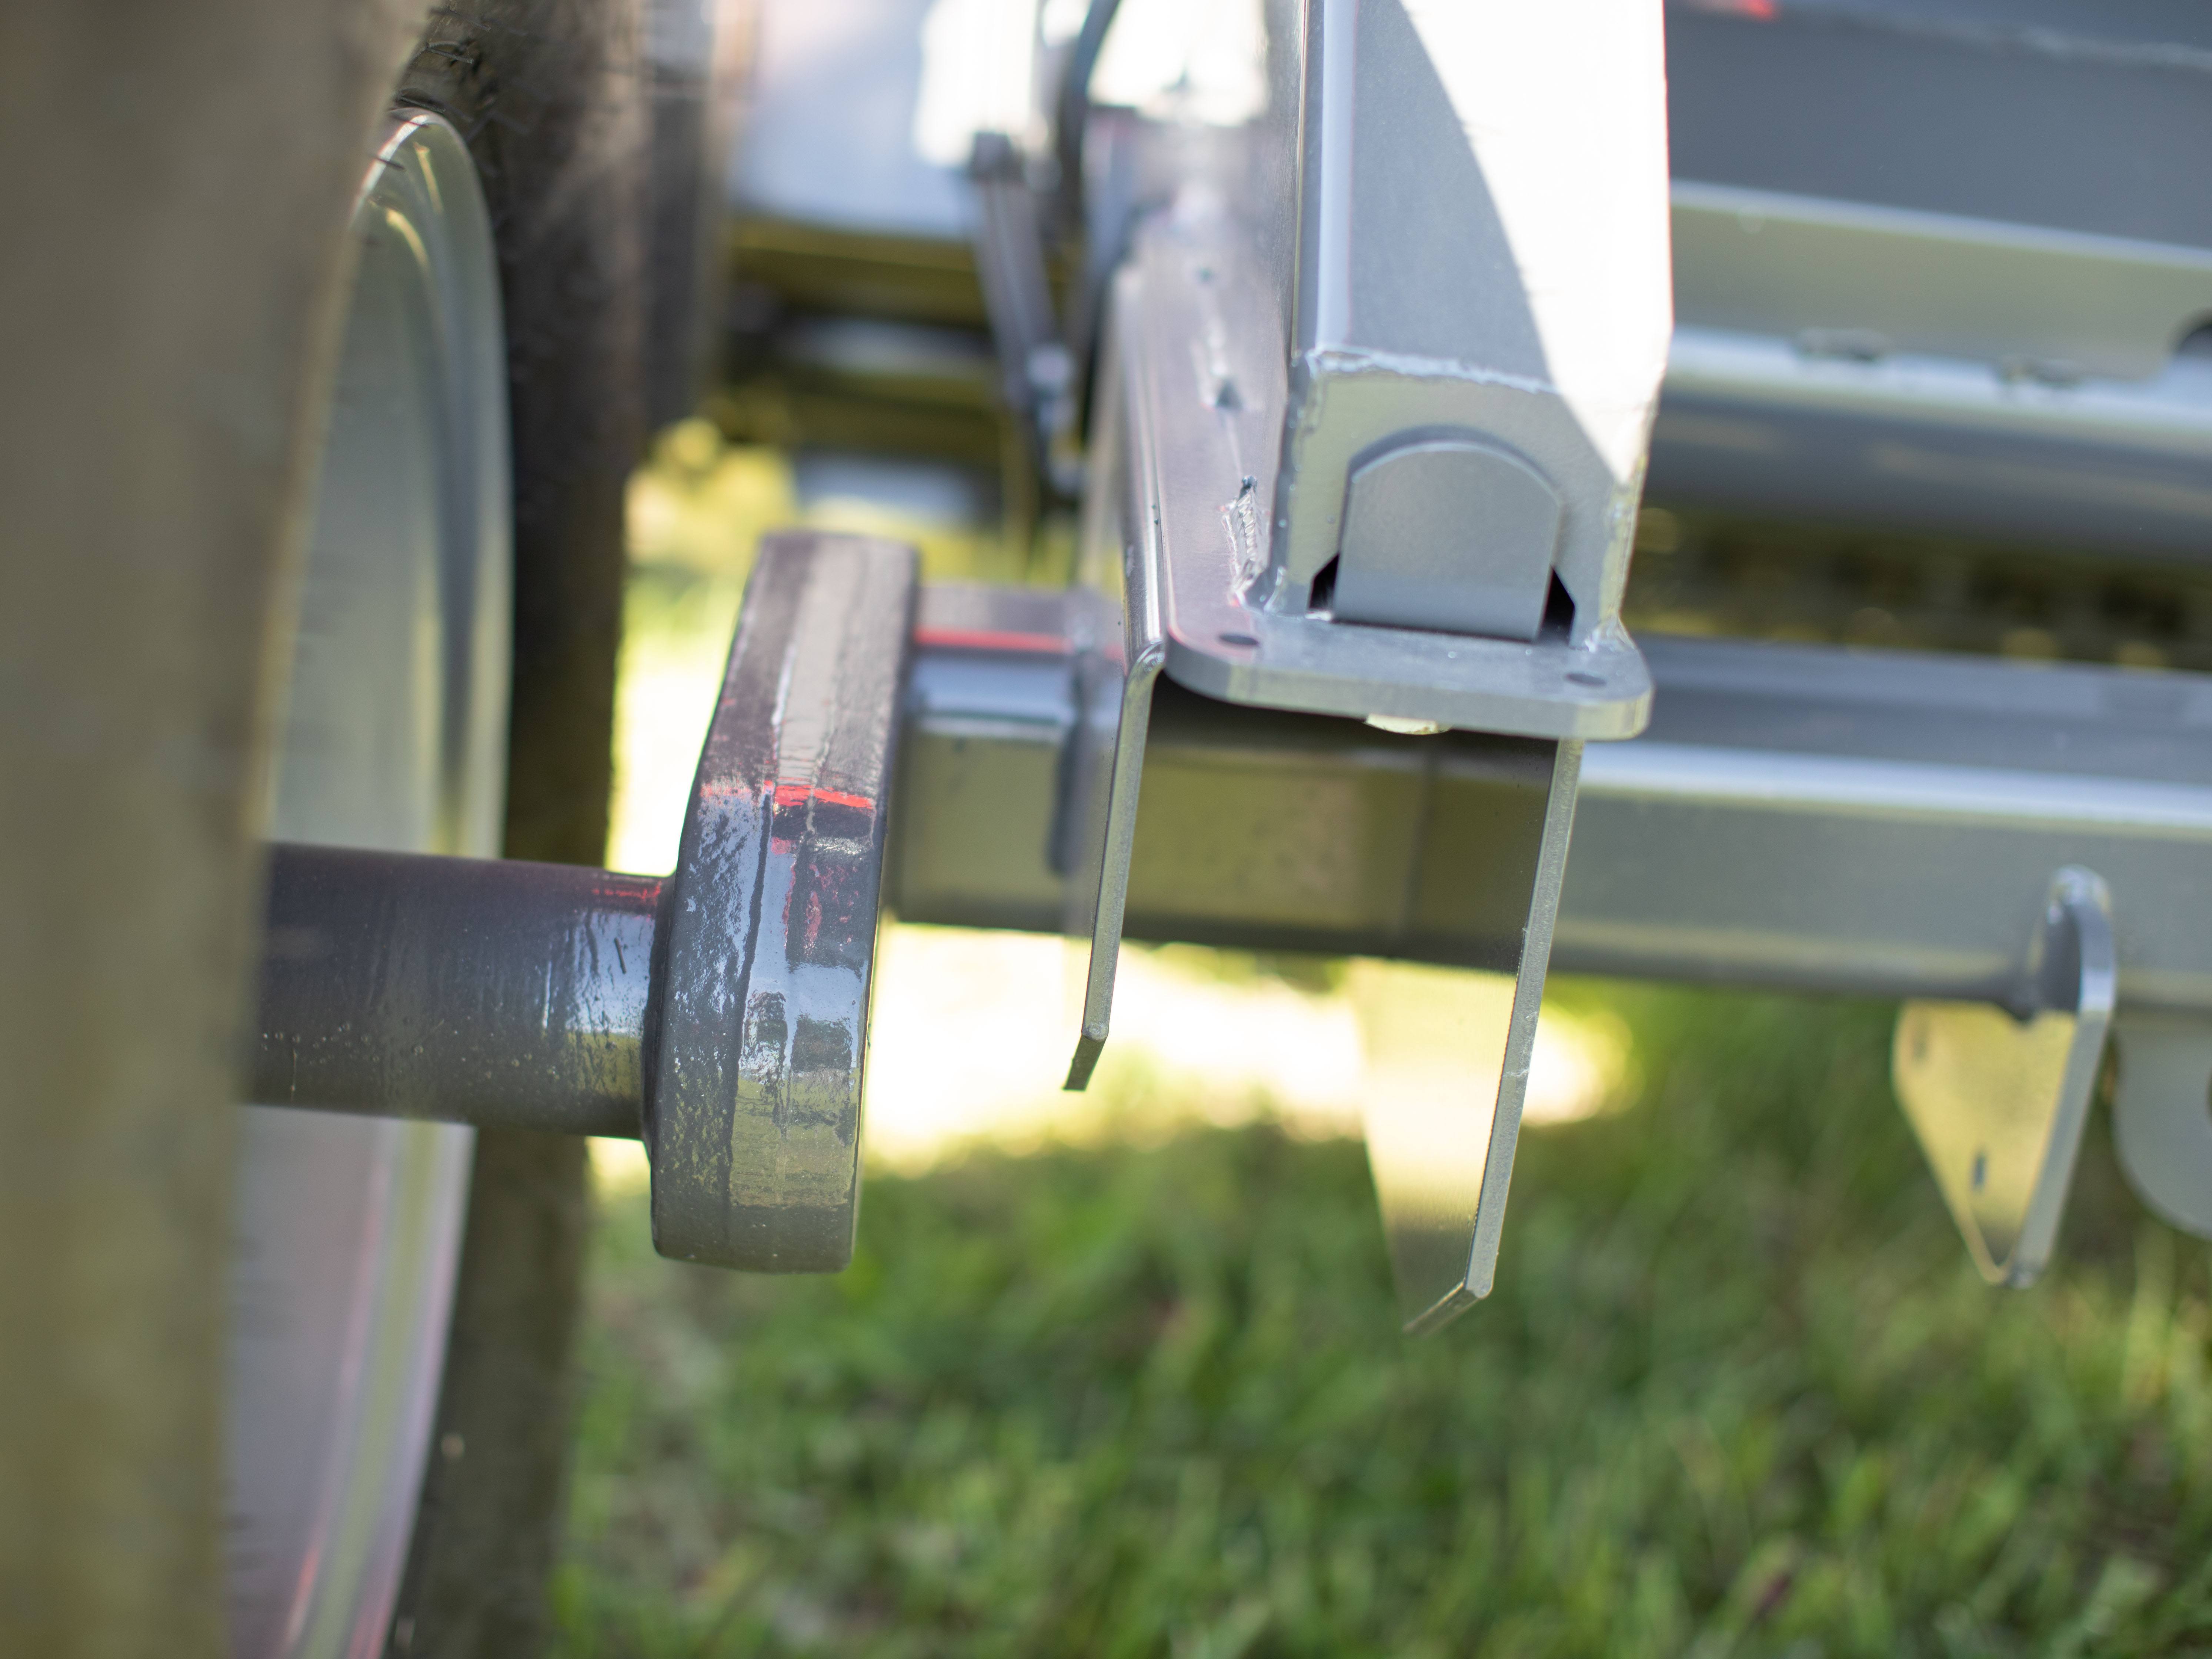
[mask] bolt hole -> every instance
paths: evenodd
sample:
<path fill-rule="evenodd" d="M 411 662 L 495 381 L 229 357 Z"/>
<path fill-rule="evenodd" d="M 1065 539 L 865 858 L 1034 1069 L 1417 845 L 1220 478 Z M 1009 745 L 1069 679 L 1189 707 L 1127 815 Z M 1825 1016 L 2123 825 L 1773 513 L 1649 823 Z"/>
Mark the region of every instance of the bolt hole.
<path fill-rule="evenodd" d="M 1225 631 L 1218 634 L 1218 638 L 1221 643 L 1233 647 L 1249 648 L 1256 647 L 1258 641 L 1255 636 L 1243 632 Z"/>
<path fill-rule="evenodd" d="M 1605 683 L 1601 677 L 1578 671 L 1569 672 L 1565 677 L 1570 683 L 1587 687 L 1601 687 Z"/>

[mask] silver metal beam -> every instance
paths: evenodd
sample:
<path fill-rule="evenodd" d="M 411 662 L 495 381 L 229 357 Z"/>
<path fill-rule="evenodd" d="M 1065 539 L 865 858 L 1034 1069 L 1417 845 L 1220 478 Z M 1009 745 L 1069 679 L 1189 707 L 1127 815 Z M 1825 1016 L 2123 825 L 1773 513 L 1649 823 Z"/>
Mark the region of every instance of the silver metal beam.
<path fill-rule="evenodd" d="M 1898 996 L 2003 1000 L 2057 870 L 2071 863 L 2098 871 L 2112 888 L 2123 1007 L 2212 1013 L 2212 678 L 1709 641 L 1645 641 L 1657 689 L 1652 730 L 1634 741 L 1589 744 L 1552 960 L 1559 969 Z M 1512 790 L 1537 787 L 1530 741 L 1461 733 L 1401 737 L 1350 720 L 1231 708 L 1163 681 L 1155 696 L 1127 897 L 1128 937 L 1505 966 L 1519 924 L 1486 899 L 1485 838 Z M 1063 924 L 1056 781 L 1074 710 L 1054 596 L 935 588 L 924 595 L 888 901 L 906 919 L 1058 932 Z"/>
<path fill-rule="evenodd" d="M 2003 1001 L 2057 868 L 2073 864 L 2096 870 L 2112 886 L 2124 1006 L 2212 1012 L 2212 681 L 2201 677 L 1728 642 L 1656 640 L 1646 642 L 1659 690 L 1651 732 L 1632 744 L 1591 747 L 1553 961 L 1563 969 L 1903 996 Z"/>

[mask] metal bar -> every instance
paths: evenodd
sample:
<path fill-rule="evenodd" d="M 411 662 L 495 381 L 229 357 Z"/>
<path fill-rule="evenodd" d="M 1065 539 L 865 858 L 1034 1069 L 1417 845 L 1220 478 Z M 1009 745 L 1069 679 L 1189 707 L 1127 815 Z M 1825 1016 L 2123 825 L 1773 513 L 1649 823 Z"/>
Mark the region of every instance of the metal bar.
<path fill-rule="evenodd" d="M 642 1062 L 660 881 L 575 866 L 279 846 L 270 849 L 268 921 L 250 1093 L 256 1103 L 636 1139 L 644 1100 Z"/>
<path fill-rule="evenodd" d="M 2112 885 L 2123 1006 L 2212 1011 L 2212 680 L 2205 677 L 1702 641 L 1648 641 L 1660 692 L 1652 730 L 1636 743 L 1591 747 L 1554 957 L 1562 969 L 1897 996 L 2004 1000 L 2053 871 L 2070 864 L 2094 869 Z"/>
<path fill-rule="evenodd" d="M 1644 738 L 1589 746 L 1552 960 L 1557 969 L 1897 996 L 2003 1000 L 2014 984 L 2054 870 L 2075 863 L 2099 871 L 2113 889 L 2123 1006 L 2212 1012 L 2212 682 L 2204 677 L 1664 638 L 1645 642 L 1658 688 L 1653 728 Z M 1233 708 L 1163 682 L 1155 696 L 1127 899 L 1128 937 L 1506 966 L 1520 921 L 1485 909 L 1480 858 L 1507 789 L 1527 785 L 1526 741 L 1462 732 L 1404 738 L 1340 719 Z M 1073 714 L 1070 662 L 1054 654 L 1034 593 L 1021 617 L 994 625 L 995 597 L 981 590 L 930 590 L 908 707 L 907 766 L 891 858 L 890 904 L 908 920 L 1059 931 L 1062 878 L 1054 862 L 1055 781 Z M 993 649 L 997 634 L 1022 635 L 1025 650 Z"/>
<path fill-rule="evenodd" d="M 1978 537 L 2100 554 L 2202 562 L 2212 520 L 2212 495 L 2203 482 L 2212 454 L 2212 364 L 2193 350 L 2141 380 L 2085 378 L 2065 369 L 1899 353 L 1838 331 L 1832 342 L 1684 325 L 1677 329 L 1652 441 L 1649 495 L 1655 501 Z"/>

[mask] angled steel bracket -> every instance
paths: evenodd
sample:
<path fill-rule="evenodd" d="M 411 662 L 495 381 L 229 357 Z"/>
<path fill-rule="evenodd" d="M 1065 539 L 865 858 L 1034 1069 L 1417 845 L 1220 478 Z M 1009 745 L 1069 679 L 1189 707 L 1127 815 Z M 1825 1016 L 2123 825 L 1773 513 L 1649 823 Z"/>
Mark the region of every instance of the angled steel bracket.
<path fill-rule="evenodd" d="M 1168 198 L 1134 227 L 1109 295 L 1096 378 L 1082 562 L 1090 638 L 1078 642 L 1081 717 L 1066 787 L 1067 929 L 1091 951 L 1070 1087 L 1085 1083 L 1105 1038 L 1153 680 L 1162 672 L 1190 690 L 1233 703 L 1375 721 L 1395 732 L 1456 730 L 1545 741 L 1562 754 L 1589 740 L 1633 737 L 1650 716 L 1650 677 L 1617 615 L 1668 333 L 1663 69 L 1659 15 L 1635 0 L 1607 0 L 1600 19 L 1533 9 L 1313 0 L 1282 40 L 1286 72 L 1271 76 L 1264 107 L 1231 133 L 1149 121 L 1136 144 Z"/>
<path fill-rule="evenodd" d="M 2024 1288 L 2041 1274 L 2055 1245 L 2112 1016 L 2118 979 L 2109 891 L 2095 873 L 2071 866 L 2056 873 L 2012 1005 L 1909 1001 L 1901 1011 L 1893 1052 L 1896 1090 L 1978 1268 L 1990 1283 Z"/>

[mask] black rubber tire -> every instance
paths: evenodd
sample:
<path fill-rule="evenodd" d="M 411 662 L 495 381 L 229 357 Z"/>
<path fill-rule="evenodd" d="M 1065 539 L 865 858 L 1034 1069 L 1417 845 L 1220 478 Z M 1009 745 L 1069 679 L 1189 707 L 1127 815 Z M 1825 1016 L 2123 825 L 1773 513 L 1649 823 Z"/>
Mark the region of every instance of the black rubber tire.
<path fill-rule="evenodd" d="M 481 0 L 438 9 L 400 86 L 399 102 L 436 109 L 463 131 L 478 167 L 497 240 L 507 339 L 515 500 L 513 708 L 505 850 L 509 857 L 596 865 L 605 847 L 623 560 L 624 483 L 645 440 L 646 111 L 641 92 L 637 0 Z M 588 1212 L 585 1142 L 514 1131 L 479 1134 L 453 1322 L 428 1470 L 387 1650 L 407 1659 L 526 1656 L 543 1645 L 546 1577 L 559 1545 L 571 1419 L 573 1357 Z"/>
<path fill-rule="evenodd" d="M 716 367 L 724 284 L 721 229 L 726 213 L 724 188 L 733 135 L 737 73 L 744 60 L 749 11 L 720 0 L 644 0 L 647 22 L 646 78 L 649 155 L 648 219 L 645 231 L 646 414 L 649 428 L 656 429 L 696 413 Z"/>

